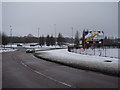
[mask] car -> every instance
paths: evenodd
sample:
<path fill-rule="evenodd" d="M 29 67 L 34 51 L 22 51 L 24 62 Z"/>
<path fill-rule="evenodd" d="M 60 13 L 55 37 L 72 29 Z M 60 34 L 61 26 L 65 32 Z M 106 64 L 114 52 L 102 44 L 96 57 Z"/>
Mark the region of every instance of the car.
<path fill-rule="evenodd" d="M 17 46 L 24 46 L 21 44 L 17 44 Z"/>
<path fill-rule="evenodd" d="M 36 50 L 33 49 L 26 49 L 26 53 L 32 53 Z"/>
<path fill-rule="evenodd" d="M 30 44 L 30 46 L 37 46 L 34 44 Z"/>

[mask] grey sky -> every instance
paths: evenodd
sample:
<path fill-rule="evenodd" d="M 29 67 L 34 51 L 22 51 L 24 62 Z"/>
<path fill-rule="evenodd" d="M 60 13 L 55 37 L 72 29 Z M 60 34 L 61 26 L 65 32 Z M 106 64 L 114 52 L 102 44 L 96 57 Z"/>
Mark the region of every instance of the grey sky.
<path fill-rule="evenodd" d="M 0 1 L 0 33 L 2 30 L 2 3 Z"/>
<path fill-rule="evenodd" d="M 84 3 L 80 2 L 57 2 L 58 3 L 52 2 L 34 2 L 26 2 L 28 3 L 22 2 L 16 2 L 18 3 L 12 2 L 6 2 L 2 3 L 2 4 L 2 17 L 3 31 L 7 34 L 9 35 L 10 31 L 10 24 L 12 27 L 13 31 L 13 35 L 23 36 L 28 34 L 30 33 L 36 36 L 38 35 L 37 30 L 39 26 L 40 28 L 40 35 L 44 34 L 45 36 L 48 34 L 53 34 L 54 36 L 54 24 L 56 24 L 56 29 L 57 33 L 60 32 L 65 36 L 71 36 L 72 34 L 71 26 L 74 30 L 74 35 L 77 29 L 81 34 L 83 29 L 94 30 L 103 30 L 107 36 L 118 36 L 118 3 L 116 2 L 102 2 L 104 3 L 96 2 L 88 2 Z"/>

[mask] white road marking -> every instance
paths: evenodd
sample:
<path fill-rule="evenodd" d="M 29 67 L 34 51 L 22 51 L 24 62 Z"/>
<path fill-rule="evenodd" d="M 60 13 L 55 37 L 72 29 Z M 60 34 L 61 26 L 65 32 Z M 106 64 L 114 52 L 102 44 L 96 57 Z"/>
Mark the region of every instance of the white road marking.
<path fill-rule="evenodd" d="M 39 72 L 39 71 L 31 69 L 31 68 L 21 61 L 21 64 L 25 66 L 26 67 L 27 67 L 36 73 L 45 77 L 49 79 L 59 83 L 69 87 L 73 87 L 72 86 L 68 84 L 61 81 L 55 79 L 51 77 Z"/>
<path fill-rule="evenodd" d="M 35 56 L 31 54 L 32 57 L 38 60 Z"/>
<path fill-rule="evenodd" d="M 27 65 L 21 61 L 21 64 L 25 66 L 26 68 L 27 66 Z"/>
<path fill-rule="evenodd" d="M 39 72 L 35 70 L 34 72 L 35 72 L 45 77 L 54 81 L 62 84 L 69 87 L 73 87 L 72 86 L 68 84 L 57 80 L 49 76 L 46 76 L 46 75 Z"/>

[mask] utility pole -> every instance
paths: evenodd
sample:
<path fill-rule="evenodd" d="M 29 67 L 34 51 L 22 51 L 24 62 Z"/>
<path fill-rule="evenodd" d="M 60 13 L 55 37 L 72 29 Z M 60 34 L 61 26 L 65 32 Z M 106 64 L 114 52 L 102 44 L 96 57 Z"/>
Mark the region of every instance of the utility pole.
<path fill-rule="evenodd" d="M 72 45 L 74 43 L 73 40 L 73 26 L 72 29 Z"/>
<path fill-rule="evenodd" d="M 38 39 L 39 37 L 39 32 L 40 28 L 38 26 Z"/>
<path fill-rule="evenodd" d="M 11 44 L 11 49 L 12 47 L 12 26 L 10 26 L 10 38 L 11 36 L 10 40 Z"/>
<path fill-rule="evenodd" d="M 38 26 L 38 43 L 39 45 L 39 32 L 40 28 Z M 39 47 L 40 46 L 38 46 L 38 47 Z"/>
<path fill-rule="evenodd" d="M 57 43 L 56 34 L 56 24 L 54 24 L 55 32 L 55 49 L 56 47 L 56 41 Z"/>

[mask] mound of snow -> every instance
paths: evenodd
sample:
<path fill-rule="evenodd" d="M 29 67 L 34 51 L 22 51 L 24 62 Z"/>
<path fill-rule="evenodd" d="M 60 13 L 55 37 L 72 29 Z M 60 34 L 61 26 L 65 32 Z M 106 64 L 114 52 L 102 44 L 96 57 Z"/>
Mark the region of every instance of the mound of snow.
<path fill-rule="evenodd" d="M 118 71 L 118 66 L 120 65 L 118 65 L 120 60 L 115 58 L 104 57 L 96 56 L 85 55 L 73 53 L 72 52 L 68 52 L 67 49 L 61 49 L 59 50 L 54 50 L 44 51 L 40 51 L 36 53 L 37 56 L 43 58 L 53 61 L 68 65 L 79 68 L 92 70 L 102 72 L 108 73 L 116 75 L 118 75 L 119 69 Z"/>

